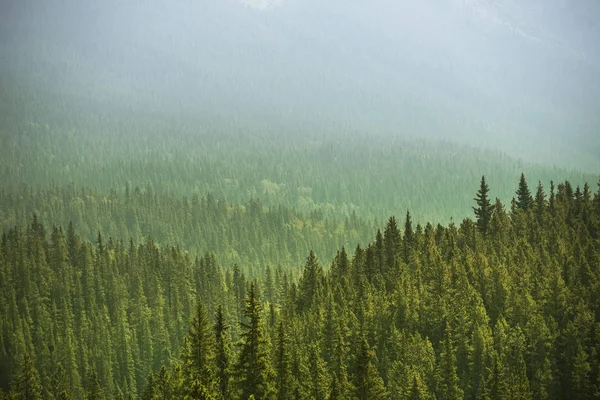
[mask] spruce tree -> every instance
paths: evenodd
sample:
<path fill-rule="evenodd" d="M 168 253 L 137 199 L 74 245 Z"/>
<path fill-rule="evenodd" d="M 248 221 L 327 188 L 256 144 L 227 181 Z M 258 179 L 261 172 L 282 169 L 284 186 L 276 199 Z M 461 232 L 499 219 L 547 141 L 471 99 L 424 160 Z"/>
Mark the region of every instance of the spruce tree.
<path fill-rule="evenodd" d="M 474 199 L 477 203 L 477 207 L 473 207 L 477 222 L 477 225 L 480 232 L 485 235 L 488 231 L 492 215 L 494 208 L 491 203 L 490 199 L 488 198 L 489 188 L 483 175 L 481 179 L 480 187 Z"/>
<path fill-rule="evenodd" d="M 262 307 L 258 297 L 254 282 L 252 281 L 245 301 L 246 305 L 243 314 L 244 318 L 241 324 L 241 339 L 239 344 L 240 349 L 236 365 L 234 370 L 236 378 L 237 388 L 242 399 L 246 399 L 253 395 L 256 399 L 274 399 L 276 394 L 274 384 L 274 376 L 269 359 L 269 354 L 264 333 L 261 313 Z"/>
<path fill-rule="evenodd" d="M 374 355 L 365 337 L 363 337 L 361 341 L 355 363 L 354 372 L 354 394 L 357 400 L 370 400 L 387 399 L 387 395 L 383 381 L 372 362 L 372 359 Z"/>
<path fill-rule="evenodd" d="M 429 394 L 418 373 L 413 374 L 413 381 L 410 393 L 408 399 L 411 400 L 427 400 L 430 398 Z"/>
<path fill-rule="evenodd" d="M 386 262 L 386 271 L 392 271 L 395 266 L 396 261 L 396 257 L 401 251 L 401 235 L 397 225 L 396 218 L 393 216 L 388 219 L 386 227 L 384 231 L 383 240 L 385 252 Z"/>
<path fill-rule="evenodd" d="M 216 375 L 218 388 L 222 398 L 227 399 L 228 397 L 228 392 L 230 373 L 230 360 L 231 356 L 230 341 L 228 331 L 229 327 L 225 322 L 222 306 L 220 304 L 217 309 L 216 320 L 214 327 L 214 331 L 216 342 L 215 360 L 216 364 Z"/>
<path fill-rule="evenodd" d="M 312 344 L 309 346 L 308 357 L 308 362 L 310 378 L 309 389 L 311 399 L 318 400 L 325 400 L 329 391 L 328 385 L 329 387 L 328 377 L 325 368 L 325 364 L 321 357 L 319 348 L 316 344 Z"/>
<path fill-rule="evenodd" d="M 522 172 L 520 179 L 518 189 L 516 193 L 517 196 L 516 203 L 517 208 L 524 211 L 528 211 L 532 208 L 534 204 L 534 200 L 528 187 L 524 174 Z"/>
<path fill-rule="evenodd" d="M 289 340 L 285 331 L 284 326 L 282 321 L 280 321 L 276 343 L 275 356 L 275 366 L 276 380 L 277 400 L 285 400 L 291 397 L 291 383 L 292 379 L 291 374 L 291 361 L 289 351 Z"/>
<path fill-rule="evenodd" d="M 449 323 L 446 323 L 444 338 L 441 343 L 441 351 L 437 368 L 436 380 L 438 397 L 442 399 L 462 399 L 464 396 L 463 390 L 459 385 L 459 378 L 457 374 L 457 359 L 452 334 L 452 330 Z"/>
<path fill-rule="evenodd" d="M 203 302 L 199 299 L 194 317 L 191 323 L 190 329 L 186 337 L 186 346 L 183 357 L 184 365 L 184 370 L 186 373 L 186 378 L 191 382 L 198 381 L 209 390 L 214 386 L 214 380 L 215 340 L 207 314 Z"/>
<path fill-rule="evenodd" d="M 44 391 L 41 384 L 39 375 L 35 367 L 31 358 L 27 354 L 22 357 L 18 373 L 13 381 L 11 395 L 12 395 L 11 399 L 18 400 L 42 400 L 44 397 Z"/>
<path fill-rule="evenodd" d="M 93 368 L 88 374 L 87 380 L 87 384 L 85 390 L 85 400 L 101 400 L 105 398 L 103 389 L 99 381 L 97 374 Z"/>
<path fill-rule="evenodd" d="M 409 211 L 407 211 L 405 220 L 404 231 L 403 249 L 404 253 L 404 261 L 408 264 L 410 260 L 410 255 L 414 239 L 414 233 L 412 225 L 412 220 L 411 215 Z"/>
<path fill-rule="evenodd" d="M 535 213 L 538 220 L 541 224 L 547 206 L 546 197 L 541 181 L 538 184 L 535 200 Z"/>
<path fill-rule="evenodd" d="M 299 285 L 298 311 L 301 312 L 308 310 L 317 300 L 320 296 L 323 276 L 323 270 L 314 252 L 310 250 L 303 272 L 302 278 Z"/>

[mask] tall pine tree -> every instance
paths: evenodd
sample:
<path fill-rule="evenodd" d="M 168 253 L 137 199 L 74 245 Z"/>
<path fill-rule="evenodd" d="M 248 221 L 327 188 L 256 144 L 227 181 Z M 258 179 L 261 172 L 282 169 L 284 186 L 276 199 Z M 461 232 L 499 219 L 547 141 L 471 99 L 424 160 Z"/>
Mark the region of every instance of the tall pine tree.
<path fill-rule="evenodd" d="M 474 199 L 477 203 L 477 207 L 473 207 L 477 222 L 477 226 L 482 234 L 486 234 L 488 230 L 490 223 L 492 215 L 494 209 L 488 196 L 489 188 L 483 175 L 481 179 L 480 187 Z"/>
<path fill-rule="evenodd" d="M 237 362 L 234 370 L 240 398 L 247 399 L 252 396 L 258 399 L 275 399 L 274 374 L 269 359 L 269 355 L 263 327 L 261 312 L 262 312 L 262 306 L 258 298 L 257 291 L 254 283 L 252 280 L 247 297 L 245 300 L 244 319 L 241 324 L 241 334 L 240 349 Z"/>

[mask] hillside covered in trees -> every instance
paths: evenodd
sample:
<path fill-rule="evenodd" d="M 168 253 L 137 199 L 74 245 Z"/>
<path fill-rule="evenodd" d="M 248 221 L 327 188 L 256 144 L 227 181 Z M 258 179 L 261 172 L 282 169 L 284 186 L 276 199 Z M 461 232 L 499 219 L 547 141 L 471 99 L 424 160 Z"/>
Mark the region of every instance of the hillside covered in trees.
<path fill-rule="evenodd" d="M 522 171 L 548 185 L 550 180 L 570 182 L 577 185 L 596 181 L 595 169 L 569 170 L 562 164 L 538 165 L 514 158 L 487 143 L 462 145 L 456 142 L 381 133 L 376 130 L 343 125 L 329 126 L 308 119 L 295 126 L 272 116 L 268 120 L 184 113 L 180 109 L 153 113 L 140 104 L 121 104 L 69 92 L 62 95 L 8 82 L 0 99 L 0 179 L 3 189 L 19 192 L 24 183 L 35 190 L 73 185 L 77 188 L 90 188 L 104 194 L 114 191 L 121 195 L 138 187 L 144 192 L 181 196 L 204 196 L 209 193 L 230 203 L 244 204 L 251 199 L 258 199 L 267 207 L 286 206 L 307 214 L 317 210 L 326 216 L 341 219 L 355 214 L 368 220 L 384 221 L 392 214 L 403 215 L 409 208 L 416 222 L 447 223 L 451 217 L 458 221 L 470 215 L 472 184 L 483 175 L 495 183 L 491 190 L 494 197 L 509 199 L 514 189 L 514 180 Z"/>
<path fill-rule="evenodd" d="M 298 267 L 269 265 L 252 272 L 230 262 L 219 263 L 212 252 L 194 254 L 170 243 L 179 232 L 159 243 L 150 238 L 153 229 L 128 241 L 122 233 L 133 234 L 127 222 L 89 240 L 88 236 L 114 219 L 127 218 L 126 211 L 109 212 L 110 202 L 125 210 L 144 210 L 144 196 L 162 206 L 169 221 L 183 209 L 190 210 L 179 218 L 206 211 L 209 197 L 195 201 L 140 193 L 99 201 L 79 199 L 102 212 L 94 219 L 79 220 L 89 230 L 82 234 L 71 224 L 59 226 L 76 211 L 49 201 L 68 189 L 37 193 L 26 189 L 12 200 L 3 193 L 3 202 L 11 201 L 15 210 L 19 224 L 4 231 L 0 249 L 0 378 L 1 396 L 17 399 L 171 399 L 591 399 L 600 396 L 600 190 L 565 183 L 530 189 L 523 175 L 509 205 L 492 198 L 485 178 L 472 190 L 474 217 L 443 225 L 413 223 L 409 213 L 402 222 L 391 216 L 381 230 L 372 229 L 370 240 L 352 248 L 340 247 L 331 260 L 309 249 Z M 223 204 L 226 214 L 204 215 L 196 221 L 215 233 L 213 225 L 239 211 L 238 206 Z M 258 211 L 258 220 L 277 220 L 284 211 Z M 34 214 L 23 224 L 23 215 L 43 208 L 45 221 Z M 179 222 L 174 229 L 194 230 L 193 224 Z M 252 234 L 271 236 L 260 224 Z M 141 211 L 137 215 L 140 231 L 146 222 Z"/>

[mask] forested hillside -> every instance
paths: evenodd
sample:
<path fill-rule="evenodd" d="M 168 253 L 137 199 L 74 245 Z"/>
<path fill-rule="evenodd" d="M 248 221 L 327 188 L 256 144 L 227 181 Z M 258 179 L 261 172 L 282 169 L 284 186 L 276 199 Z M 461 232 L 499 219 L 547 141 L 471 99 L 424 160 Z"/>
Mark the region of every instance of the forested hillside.
<path fill-rule="evenodd" d="M 136 243 L 99 235 L 93 243 L 85 239 L 70 226 L 46 228 L 37 216 L 3 234 L 0 251 L 0 386 L 15 399 L 191 398 L 196 399 L 591 399 L 600 396 L 600 189 L 594 194 L 590 186 L 574 187 L 568 182 L 530 190 L 523 175 L 510 205 L 492 199 L 485 179 L 470 191 L 476 218 L 446 225 L 414 224 L 408 213 L 402 222 L 391 216 L 382 231 L 372 232 L 371 241 L 350 249 L 341 247 L 332 261 L 308 251 L 300 274 L 270 266 L 259 276 L 250 277 L 235 265 L 220 265 L 210 253 L 194 259 L 183 249 L 149 239 Z M 34 196 L 24 203 L 35 204 Z"/>
<path fill-rule="evenodd" d="M 536 181 L 568 180 L 575 186 L 597 180 L 594 174 L 526 163 L 509 157 L 499 151 L 486 149 L 487 143 L 474 143 L 472 147 L 425 139 L 386 136 L 375 130 L 360 130 L 347 125 L 328 127 L 308 119 L 302 125 L 292 126 L 276 118 L 266 121 L 256 118 L 192 115 L 184 110 L 151 112 L 141 104 L 117 105 L 70 92 L 60 97 L 21 86 L 8 86 L 0 118 L 0 181 L 5 189 L 18 191 L 23 183 L 36 189 L 73 184 L 77 187 L 89 187 L 106 194 L 113 190 L 122 195 L 128 185 L 157 193 L 184 196 L 212 194 L 231 203 L 243 204 L 252 199 L 259 199 L 266 207 L 284 205 L 305 213 L 320 210 L 325 215 L 342 219 L 355 213 L 363 218 L 383 221 L 391 214 L 403 215 L 409 208 L 417 222 L 447 223 L 452 218 L 459 220 L 469 215 L 472 186 L 483 173 L 494 183 L 493 196 L 508 200 L 512 196 L 514 181 L 522 171 Z"/>
<path fill-rule="evenodd" d="M 237 264 L 246 271 L 258 271 L 251 275 L 262 274 L 266 264 L 296 269 L 304 260 L 309 248 L 330 260 L 341 246 L 354 246 L 367 241 L 376 224 L 366 222 L 353 213 L 344 219 L 327 218 L 318 209 L 304 215 L 284 205 L 267 208 L 258 200 L 252 199 L 243 205 L 231 204 L 210 194 L 203 196 L 194 195 L 190 198 L 174 195 L 159 195 L 151 190 L 127 189 L 122 194 L 112 191 L 105 195 L 91 189 L 69 186 L 35 191 L 26 186 L 14 191 L 0 192 L 0 232 L 6 232 L 14 226 L 26 226 L 35 213 L 48 231 L 55 225 L 66 227 L 72 223 L 73 229 L 86 240 L 94 242 L 99 235 L 128 242 L 140 243 L 149 237 L 159 243 L 177 246 L 193 255 L 213 253 L 219 261 L 229 265 Z"/>

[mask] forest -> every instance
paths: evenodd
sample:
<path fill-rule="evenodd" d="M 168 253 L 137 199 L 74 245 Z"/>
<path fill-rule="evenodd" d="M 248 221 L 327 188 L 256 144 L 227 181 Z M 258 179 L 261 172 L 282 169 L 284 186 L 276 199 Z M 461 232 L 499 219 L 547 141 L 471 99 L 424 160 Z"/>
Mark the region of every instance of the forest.
<path fill-rule="evenodd" d="M 290 225 L 332 226 L 323 216 L 305 215 L 283 208 L 266 210 L 258 203 L 235 206 L 208 196 L 191 200 L 138 191 L 96 199 L 93 190 L 67 188 L 39 191 L 24 188 L 22 192 L 2 195 L 3 210 L 10 203 L 14 218 L 4 218 L 0 257 L 0 383 L 2 398 L 17 399 L 410 399 L 591 399 L 600 396 L 600 190 L 564 182 L 531 188 L 522 174 L 509 205 L 491 197 L 485 176 L 473 188 L 473 217 L 445 224 L 415 223 L 408 211 L 402 221 L 390 216 L 380 229 L 356 218 L 337 225 L 337 236 L 320 236 L 320 229 L 304 231 Z M 181 236 L 224 237 L 218 250 L 202 252 L 203 242 L 173 240 Z M 371 229 L 369 239 L 355 246 L 342 245 L 331 254 L 333 243 L 363 241 L 352 231 Z M 76 195 L 89 211 L 83 217 L 68 200 Z M 168 224 L 172 233 L 156 241 L 151 236 Z M 221 255 L 236 247 L 243 256 L 233 260 Z M 223 224 L 241 230 L 242 234 L 218 227 Z M 18 224 L 5 228 L 16 217 Z"/>
<path fill-rule="evenodd" d="M 0 400 L 600 400 L 600 112 L 599 1 L 440 0 L 206 0 L 0 0 Z"/>

